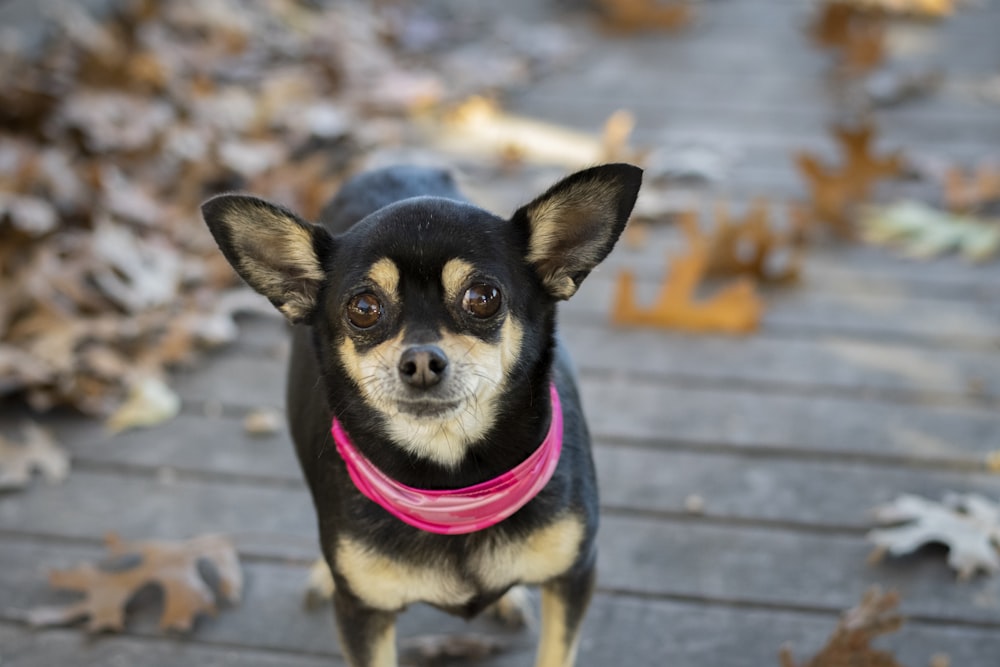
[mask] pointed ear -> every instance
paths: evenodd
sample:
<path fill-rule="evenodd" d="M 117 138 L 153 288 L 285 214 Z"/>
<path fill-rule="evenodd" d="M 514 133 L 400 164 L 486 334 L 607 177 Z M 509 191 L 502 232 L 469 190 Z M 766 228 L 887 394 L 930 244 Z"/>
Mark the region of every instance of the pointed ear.
<path fill-rule="evenodd" d="M 515 213 L 511 221 L 526 237 L 526 260 L 534 266 L 547 290 L 554 298 L 567 299 L 574 294 L 582 281 L 608 254 L 621 234 L 636 201 L 642 177 L 642 170 L 629 164 L 608 164 L 578 172 L 557 183 L 544 194 Z"/>
<path fill-rule="evenodd" d="M 324 228 L 305 222 L 286 209 L 257 198 L 242 195 L 227 194 L 214 197 L 201 205 L 202 214 L 221 251 L 240 276 L 255 290 L 266 297 L 293 323 L 309 322 L 316 308 L 319 289 L 325 277 L 324 267 L 334 248 L 333 238 Z"/>

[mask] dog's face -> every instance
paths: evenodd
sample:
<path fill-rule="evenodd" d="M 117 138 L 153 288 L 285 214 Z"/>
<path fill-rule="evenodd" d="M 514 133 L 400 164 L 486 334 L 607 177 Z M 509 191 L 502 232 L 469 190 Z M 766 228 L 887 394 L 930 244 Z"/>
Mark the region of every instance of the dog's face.
<path fill-rule="evenodd" d="M 468 444 L 480 438 L 494 423 L 497 400 L 530 359 L 544 330 L 542 303 L 548 300 L 536 275 L 524 261 L 511 261 L 519 252 L 507 230 L 508 222 L 468 204 L 435 198 L 418 198 L 384 208 L 338 238 L 338 255 L 344 259 L 331 265 L 322 306 L 312 321 L 331 356 L 356 386 L 367 405 L 378 413 L 390 437 L 410 452 L 450 466 L 461 459 Z"/>
<path fill-rule="evenodd" d="M 506 220 L 464 202 L 428 197 L 403 200 L 370 215 L 343 234 L 333 238 L 324 228 L 303 222 L 284 209 L 250 197 L 223 195 L 204 204 L 204 215 L 223 252 L 245 280 L 274 303 L 291 321 L 312 324 L 321 359 L 333 364 L 350 382 L 392 441 L 411 453 L 449 467 L 461 461 L 469 445 L 482 437 L 495 423 L 498 403 L 512 383 L 527 380 L 527 373 L 550 346 L 554 302 L 571 296 L 588 273 L 607 255 L 623 228 L 637 195 L 641 171 L 627 165 L 609 165 L 584 171 L 567 178 Z"/>

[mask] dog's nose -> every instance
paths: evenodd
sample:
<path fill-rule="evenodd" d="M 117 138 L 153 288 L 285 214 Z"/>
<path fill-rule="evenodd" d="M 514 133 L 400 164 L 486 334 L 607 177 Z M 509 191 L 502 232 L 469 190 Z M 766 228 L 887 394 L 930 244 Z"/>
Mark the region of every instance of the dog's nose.
<path fill-rule="evenodd" d="M 412 386 L 422 389 L 432 387 L 440 382 L 448 366 L 448 359 L 442 350 L 434 345 L 420 345 L 411 347 L 404 351 L 400 358 L 398 369 L 402 380 Z"/>

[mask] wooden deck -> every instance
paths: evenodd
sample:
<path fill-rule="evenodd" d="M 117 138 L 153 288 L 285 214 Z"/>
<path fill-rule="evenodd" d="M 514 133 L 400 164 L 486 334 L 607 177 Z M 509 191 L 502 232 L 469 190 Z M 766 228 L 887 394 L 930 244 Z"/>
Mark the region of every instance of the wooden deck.
<path fill-rule="evenodd" d="M 636 269 L 645 293 L 651 296 L 677 232 L 655 227 L 642 250 L 620 247 L 561 313 L 561 331 L 575 355 L 596 449 L 602 496 L 599 591 L 586 620 L 580 667 L 766 667 L 778 664 L 778 649 L 787 642 L 801 660 L 819 649 L 839 617 L 873 583 L 900 590 L 908 625 L 884 641 L 904 665 L 923 667 L 934 653 L 949 654 L 953 667 L 996 667 L 1000 653 L 1000 578 L 956 582 L 939 550 L 869 566 L 868 509 L 905 492 L 937 497 L 946 490 L 977 491 L 1000 499 L 1000 475 L 985 472 L 984 456 L 1000 449 L 1000 262 L 974 268 L 955 258 L 917 263 L 862 246 L 820 247 L 810 254 L 802 286 L 771 293 L 762 331 L 745 339 L 612 328 L 607 317 L 614 275 L 621 266 Z M 286 331 L 278 320 L 248 319 L 240 342 L 174 379 L 185 405 L 181 416 L 158 428 L 108 437 L 99 424 L 61 415 L 43 421 L 73 453 L 73 470 L 66 483 L 0 496 L 0 665 L 305 666 L 341 664 L 328 610 L 304 611 L 300 600 L 308 566 L 317 553 L 313 512 L 285 434 L 261 438 L 244 434 L 241 418 L 252 408 L 282 405 Z M 518 93 L 509 103 L 515 111 L 593 130 L 617 107 L 637 114 L 637 143 L 692 140 L 715 144 L 735 154 L 727 179 L 709 191 L 739 202 L 760 194 L 779 199 L 803 195 L 787 153 L 801 147 L 831 151 L 824 131 L 839 109 L 823 82 L 829 59 L 806 44 L 802 31 L 809 4 L 783 0 L 706 1 L 698 25 L 683 34 L 610 38 L 582 32 L 580 63 Z M 100 535 L 112 529 L 129 538 L 183 538 L 206 532 L 231 534 L 239 546 L 248 582 L 244 603 L 200 624 L 188 638 L 166 637 L 155 628 L 155 606 L 142 605 L 125 634 L 92 639 L 78 629 L 31 631 L 18 623 L 16 610 L 63 599 L 47 590 L 43 571 L 100 555 Z M 1000 1 L 983 1 L 936 28 L 912 27 L 913 34 L 937 49 L 914 57 L 940 63 L 950 75 L 937 96 L 879 113 L 882 145 L 931 156 L 1000 159 L 1000 111 L 969 92 L 974 82 L 1000 73 Z M 401 637 L 446 632 L 502 632 L 485 620 L 467 624 L 419 606 L 401 617 Z M 481 182 L 473 190 L 507 209 L 535 193 L 535 173 L 511 175 L 488 196 Z M 531 664 L 535 630 L 509 634 L 511 650 L 478 664 L 495 667 Z M 15 424 L 18 410 L 6 405 L 0 426 Z M 703 499 L 703 512 L 688 511 L 690 496 Z"/>

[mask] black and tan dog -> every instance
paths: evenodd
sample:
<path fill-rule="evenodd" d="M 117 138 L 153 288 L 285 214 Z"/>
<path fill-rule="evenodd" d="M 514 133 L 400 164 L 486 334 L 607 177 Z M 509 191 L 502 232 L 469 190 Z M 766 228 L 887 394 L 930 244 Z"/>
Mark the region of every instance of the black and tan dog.
<path fill-rule="evenodd" d="M 410 603 L 421 601 L 467 617 L 506 601 L 519 584 L 542 585 L 542 627 L 537 666 L 566 667 L 573 665 L 579 627 L 593 589 L 598 498 L 587 427 L 567 360 L 555 336 L 557 302 L 571 297 L 591 270 L 606 257 L 623 230 L 639 191 L 641 170 L 615 163 L 572 174 L 506 220 L 465 202 L 446 172 L 410 166 L 365 173 L 345 185 L 314 226 L 280 207 L 249 196 L 226 194 L 207 201 L 202 212 L 221 250 L 240 275 L 296 325 L 287 389 L 288 416 L 297 453 L 317 509 L 321 547 L 335 584 L 334 607 L 342 648 L 352 667 L 390 667 L 396 664 L 394 616 Z M 447 509 L 434 515 L 439 500 Z"/>

